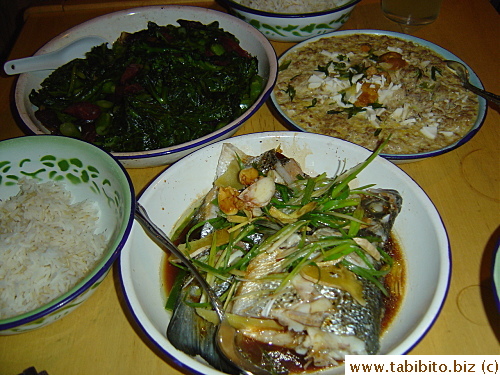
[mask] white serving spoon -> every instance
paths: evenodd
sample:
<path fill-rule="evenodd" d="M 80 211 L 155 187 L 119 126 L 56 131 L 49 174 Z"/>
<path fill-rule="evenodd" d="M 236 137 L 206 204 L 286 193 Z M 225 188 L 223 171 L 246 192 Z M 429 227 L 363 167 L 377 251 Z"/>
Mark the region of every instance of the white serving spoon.
<path fill-rule="evenodd" d="M 9 75 L 21 74 L 27 72 L 43 70 L 53 70 L 76 58 L 84 58 L 86 53 L 90 51 L 93 47 L 107 42 L 108 41 L 98 36 L 87 36 L 76 40 L 69 44 L 55 51 L 48 53 L 30 57 L 7 61 L 4 65 L 4 71 Z"/>

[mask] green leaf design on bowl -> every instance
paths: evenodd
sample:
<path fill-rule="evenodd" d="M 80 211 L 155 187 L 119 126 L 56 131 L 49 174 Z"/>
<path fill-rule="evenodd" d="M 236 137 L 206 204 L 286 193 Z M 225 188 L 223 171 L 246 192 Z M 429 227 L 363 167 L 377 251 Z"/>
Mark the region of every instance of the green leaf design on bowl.
<path fill-rule="evenodd" d="M 61 159 L 57 164 L 61 171 L 66 171 L 68 170 L 70 165 L 68 161 L 65 159 Z"/>
<path fill-rule="evenodd" d="M 261 25 L 259 21 L 255 20 L 251 20 L 250 19 L 249 24 L 258 29 L 262 28 L 261 27 Z"/>
<path fill-rule="evenodd" d="M 95 181 L 92 181 L 92 185 L 90 187 L 93 192 L 97 194 L 101 194 L 101 188 L 97 185 Z"/>
<path fill-rule="evenodd" d="M 87 184 L 90 190 L 95 194 L 104 195 L 109 205 L 119 211 L 123 198 L 119 195 L 117 191 L 106 191 L 105 186 L 111 187 L 111 182 L 107 179 L 101 179 L 99 170 L 95 167 L 91 165 L 86 165 L 78 158 L 59 158 L 50 154 L 41 157 L 37 160 L 26 158 L 19 161 L 17 165 L 8 160 L 0 161 L 0 186 L 10 186 L 17 185 L 22 176 L 34 178 L 41 180 L 46 179 L 54 181 L 65 181 L 74 185 L 83 184 Z M 17 170 L 17 174 L 12 173 Z"/>
<path fill-rule="evenodd" d="M 262 24 L 262 28 L 270 31 L 273 32 L 278 35 L 282 36 L 286 36 L 286 34 L 281 33 L 277 28 L 267 24 Z M 289 25 L 288 27 L 290 27 Z"/>
<path fill-rule="evenodd" d="M 71 173 L 67 173 L 66 176 L 67 179 L 72 183 L 76 185 L 82 182 L 80 178 L 81 177 L 75 176 L 75 175 Z"/>
<path fill-rule="evenodd" d="M 326 23 L 315 24 L 315 23 L 304 26 L 290 24 L 286 26 L 280 26 L 278 25 L 274 26 L 252 19 L 248 19 L 242 15 L 238 14 L 242 19 L 247 21 L 251 25 L 260 31 L 265 34 L 273 34 L 285 37 L 291 35 L 298 37 L 306 37 L 323 33 L 330 30 L 336 30 L 346 22 L 350 16 L 351 12 L 350 11 L 345 13 L 338 18 Z"/>
<path fill-rule="evenodd" d="M 55 165 L 56 158 L 52 155 L 47 155 L 42 157 L 41 157 L 40 161 L 45 165 L 48 167 L 53 168 Z M 30 161 L 29 159 L 25 159 L 25 161 Z M 22 165 L 23 164 L 19 165 L 22 166 Z"/>
<path fill-rule="evenodd" d="M 5 185 L 8 186 L 16 185 L 18 182 L 19 177 L 16 175 L 6 175 L 5 178 L 9 180 L 5 182 Z"/>
<path fill-rule="evenodd" d="M 47 171 L 47 169 L 45 168 L 41 168 L 33 172 L 29 172 L 21 171 L 20 173 L 26 176 L 33 177 L 33 178 L 37 178 L 37 174 L 38 175 Z M 16 180 L 18 180 L 17 176 L 16 175 Z"/>
<path fill-rule="evenodd" d="M 281 28 L 285 31 L 290 32 L 298 28 L 300 26 L 294 25 L 288 25 L 287 27 Z"/>
<path fill-rule="evenodd" d="M 346 12 L 348 13 L 343 14 L 340 18 L 335 21 L 331 21 L 333 22 L 344 23 L 349 19 L 351 12 Z"/>
<path fill-rule="evenodd" d="M 71 158 L 70 160 L 69 158 L 69 163 L 79 168 L 82 168 L 83 166 L 83 164 L 81 160 L 76 158 Z"/>
<path fill-rule="evenodd" d="M 322 24 L 318 24 L 316 27 L 317 30 L 325 29 L 328 30 L 334 28 L 335 28 L 338 26 L 332 27 L 330 22 L 330 24 L 326 24 L 324 23 Z"/>
<path fill-rule="evenodd" d="M 316 29 L 316 24 L 311 24 L 309 25 L 304 27 L 299 30 L 305 32 L 310 33 Z"/>
<path fill-rule="evenodd" d="M 99 281 L 94 284 L 90 287 L 90 289 L 94 289 L 98 287 L 102 282 L 102 281 L 103 280 Z"/>
<path fill-rule="evenodd" d="M 89 182 L 90 178 L 90 177 L 87 171 L 86 170 L 82 170 L 81 175 L 82 181 L 85 183 Z"/>

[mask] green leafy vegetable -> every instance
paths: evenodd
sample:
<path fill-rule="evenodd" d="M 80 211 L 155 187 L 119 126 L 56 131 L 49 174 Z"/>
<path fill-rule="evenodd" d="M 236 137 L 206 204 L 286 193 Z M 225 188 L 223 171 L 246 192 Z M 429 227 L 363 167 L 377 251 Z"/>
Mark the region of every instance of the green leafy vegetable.
<path fill-rule="evenodd" d="M 103 44 L 92 49 L 84 59 L 76 59 L 54 71 L 42 84 L 42 88 L 29 94 L 31 102 L 38 107 L 37 118 L 54 133 L 81 138 L 101 146 L 110 152 L 125 152 L 149 150 L 168 147 L 195 139 L 210 133 L 236 119 L 254 103 L 262 91 L 263 81 L 258 74 L 258 60 L 241 48 L 235 36 L 219 28 L 218 21 L 205 25 L 195 21 L 178 20 L 180 26 L 168 25 L 163 27 L 149 21 L 147 29 L 131 34 L 124 33 L 110 48 Z"/>

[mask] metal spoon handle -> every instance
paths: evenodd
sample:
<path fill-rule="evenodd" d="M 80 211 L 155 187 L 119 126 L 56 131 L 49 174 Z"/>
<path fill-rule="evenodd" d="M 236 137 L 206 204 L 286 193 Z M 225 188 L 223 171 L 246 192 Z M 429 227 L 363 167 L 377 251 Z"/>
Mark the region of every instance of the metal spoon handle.
<path fill-rule="evenodd" d="M 495 104 L 500 106 L 500 96 L 490 92 L 484 90 L 477 87 L 473 85 L 468 82 L 464 82 L 464 87 L 474 93 Z"/>
<path fill-rule="evenodd" d="M 197 280 L 202 288 L 207 294 L 213 307 L 221 322 L 225 317 L 225 313 L 214 291 L 206 281 L 192 261 L 181 251 L 178 248 L 160 228 L 154 224 L 148 215 L 146 210 L 141 204 L 136 202 L 135 218 L 160 246 L 166 248 L 179 258 L 190 271 Z"/>
<path fill-rule="evenodd" d="M 237 334 L 237 330 L 231 326 L 219 300 L 211 286 L 206 281 L 192 262 L 170 239 L 149 217 L 146 210 L 140 203 L 136 202 L 135 218 L 152 237 L 159 246 L 167 249 L 177 256 L 192 273 L 208 296 L 212 305 L 220 320 L 220 323 L 217 330 L 217 335 L 216 344 L 225 357 L 239 370 L 241 375 L 270 375 L 269 372 L 257 366 L 239 352 L 235 344 L 235 339 Z"/>

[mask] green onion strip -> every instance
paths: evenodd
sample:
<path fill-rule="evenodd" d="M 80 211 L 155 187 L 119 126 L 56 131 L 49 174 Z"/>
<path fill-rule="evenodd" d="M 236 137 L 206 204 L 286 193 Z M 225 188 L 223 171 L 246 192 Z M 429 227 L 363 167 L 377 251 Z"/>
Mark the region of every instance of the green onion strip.
<path fill-rule="evenodd" d="M 258 292 L 276 295 L 283 291 L 288 284 L 306 265 L 332 261 L 338 262 L 360 278 L 372 282 L 386 295 L 387 291 L 381 278 L 390 272 L 394 260 L 382 249 L 377 246 L 382 258 L 380 262 L 375 261 L 353 240 L 358 237 L 363 238 L 376 245 L 381 239 L 373 235 L 364 235 L 362 230 L 366 225 L 364 216 L 365 212 L 361 205 L 362 197 L 372 195 L 368 190 L 373 184 L 351 189 L 349 185 L 381 152 L 390 139 L 386 139 L 366 160 L 332 178 L 328 178 L 325 173 L 309 178 L 302 178 L 289 185 L 276 184 L 276 193 L 270 204 L 262 209 L 262 216 L 243 225 L 239 222 L 231 223 L 223 216 L 196 224 L 186 232 L 186 248 L 189 253 L 190 238 L 197 229 L 208 223 L 216 229 L 239 227 L 233 231 L 229 230 L 230 234 L 228 242 L 218 246 L 215 229 L 209 251 L 203 253 L 193 260 L 202 272 L 206 273 L 207 282 L 214 286 L 221 282 L 230 281 L 230 285 L 221 297 L 225 306 L 235 299 L 242 297 L 235 294 L 241 281 L 258 281 L 248 274 L 247 267 L 255 258 L 261 255 L 280 263 L 278 272 L 256 277 L 260 280 L 280 280 L 279 286 L 274 290 L 268 290 Z M 273 217 L 270 210 L 272 206 L 284 213 L 290 215 L 299 212 L 300 217 L 285 223 L 281 222 L 279 217 Z M 330 230 L 332 234 L 312 240 L 310 235 L 319 228 Z M 356 264 L 345 258 L 351 254 L 357 259 Z M 244 166 L 242 160 L 237 156 L 241 170 Z M 304 212 L 299 211 L 304 205 L 308 205 Z M 253 240 L 256 235 L 262 240 Z M 291 237 L 298 234 L 298 240 Z M 365 266 L 359 265 L 360 260 Z"/>

